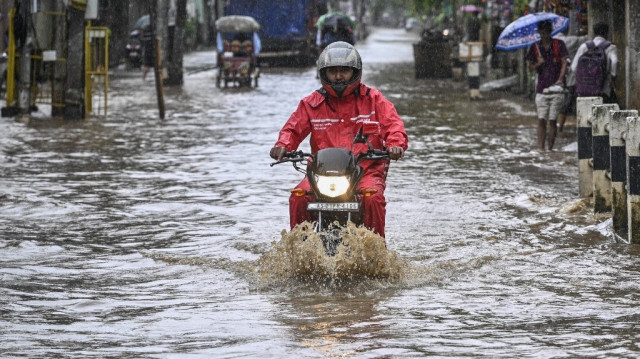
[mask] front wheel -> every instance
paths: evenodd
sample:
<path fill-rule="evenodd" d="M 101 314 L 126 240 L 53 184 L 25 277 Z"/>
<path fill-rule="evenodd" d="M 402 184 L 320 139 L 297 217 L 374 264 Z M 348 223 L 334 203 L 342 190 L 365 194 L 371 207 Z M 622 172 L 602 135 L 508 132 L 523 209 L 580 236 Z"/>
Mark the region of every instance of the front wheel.
<path fill-rule="evenodd" d="M 342 230 L 347 227 L 348 223 L 351 222 L 357 225 L 362 225 L 362 215 L 358 212 L 351 212 L 350 216 L 347 212 L 334 212 L 320 211 L 320 221 L 316 215 L 316 223 L 314 230 L 322 240 L 325 252 L 328 256 L 335 256 L 338 251 L 338 247 L 342 242 Z"/>
<path fill-rule="evenodd" d="M 328 228 L 323 231 L 318 233 L 318 234 L 322 241 L 325 250 L 325 254 L 329 256 L 335 256 L 338 252 L 338 247 L 342 242 L 341 232 L 341 228 L 332 226 L 332 227 Z"/>
<path fill-rule="evenodd" d="M 131 55 L 127 56 L 128 63 L 131 69 L 132 68 L 136 68 L 134 69 L 141 68 L 142 64 L 142 60 L 140 57 L 136 56 L 129 56 Z"/>

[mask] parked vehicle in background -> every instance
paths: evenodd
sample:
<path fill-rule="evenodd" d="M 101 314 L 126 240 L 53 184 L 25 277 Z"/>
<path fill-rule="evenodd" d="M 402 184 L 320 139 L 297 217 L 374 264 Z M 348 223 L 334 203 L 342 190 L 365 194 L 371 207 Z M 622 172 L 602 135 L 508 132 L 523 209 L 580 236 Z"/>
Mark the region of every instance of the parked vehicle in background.
<path fill-rule="evenodd" d="M 316 33 L 315 25 L 318 18 L 327 12 L 327 0 L 232 0 L 224 7 L 224 15 L 241 15 L 253 17 L 259 23 L 261 27 L 258 33 L 262 42 L 262 50 L 257 58 L 260 66 L 283 61 L 287 64 L 302 65 L 314 64 L 317 56 Z"/>
<path fill-rule="evenodd" d="M 257 56 L 260 52 L 261 48 L 261 42 L 257 32 L 261 27 L 252 17 L 246 16 L 233 15 L 219 18 L 215 23 L 217 34 L 216 44 L 217 46 L 217 58 L 216 85 L 219 89 L 223 83 L 226 89 L 230 84 L 242 87 L 258 86 L 258 78 L 260 73 L 257 61 Z"/>
<path fill-rule="evenodd" d="M 316 25 L 317 27 L 317 35 L 316 44 L 319 48 L 319 54 L 328 45 L 337 41 L 343 41 L 355 45 L 356 40 L 354 30 L 355 32 L 356 24 L 348 15 L 341 13 L 327 13 L 319 18 Z"/>
<path fill-rule="evenodd" d="M 406 20 L 405 25 L 405 31 L 409 32 L 413 32 L 419 34 L 421 33 L 423 29 L 423 25 L 421 21 L 420 20 L 416 18 L 411 17 Z"/>
<path fill-rule="evenodd" d="M 128 40 L 126 44 L 126 53 L 128 62 L 132 67 L 139 68 L 141 65 L 145 54 L 144 53 L 145 49 L 142 43 L 145 30 L 149 32 L 150 23 L 150 19 L 149 15 L 144 15 L 137 20 L 133 27 L 132 31 L 130 32 Z"/>

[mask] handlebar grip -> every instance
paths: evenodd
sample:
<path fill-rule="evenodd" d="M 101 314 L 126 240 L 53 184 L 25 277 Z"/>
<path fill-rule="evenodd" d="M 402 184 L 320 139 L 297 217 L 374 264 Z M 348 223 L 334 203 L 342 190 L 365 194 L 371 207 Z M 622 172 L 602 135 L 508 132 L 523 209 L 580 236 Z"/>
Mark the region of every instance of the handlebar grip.
<path fill-rule="evenodd" d="M 280 160 L 270 164 L 271 167 L 277 164 L 279 164 L 287 162 L 300 162 L 305 161 L 307 156 L 308 157 L 312 155 L 308 154 L 307 154 L 301 150 L 297 151 L 285 152 Z"/>

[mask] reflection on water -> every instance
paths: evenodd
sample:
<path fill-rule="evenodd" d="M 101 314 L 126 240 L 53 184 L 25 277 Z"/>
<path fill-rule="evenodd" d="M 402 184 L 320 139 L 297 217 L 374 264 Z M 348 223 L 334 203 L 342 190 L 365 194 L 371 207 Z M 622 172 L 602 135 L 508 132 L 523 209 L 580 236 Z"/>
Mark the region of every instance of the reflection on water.
<path fill-rule="evenodd" d="M 338 291 L 326 292 L 317 289 L 301 294 L 288 293 L 275 298 L 277 310 L 284 314 L 279 315 L 279 323 L 290 331 L 293 343 L 310 350 L 305 352 L 312 356 L 333 357 L 340 356 L 347 357 L 351 356 L 358 357 L 364 352 L 369 351 L 367 343 L 382 341 L 389 336 L 388 330 L 389 326 L 384 323 L 380 315 L 380 304 L 393 297 L 395 291 L 390 289 L 364 292 L 352 291 Z M 375 353 L 375 349 L 370 352 Z"/>

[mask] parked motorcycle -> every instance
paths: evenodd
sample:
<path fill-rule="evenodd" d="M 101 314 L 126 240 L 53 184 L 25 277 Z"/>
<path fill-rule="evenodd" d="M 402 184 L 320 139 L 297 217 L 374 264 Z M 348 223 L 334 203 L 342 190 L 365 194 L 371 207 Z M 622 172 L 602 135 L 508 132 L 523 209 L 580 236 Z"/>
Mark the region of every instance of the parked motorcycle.
<path fill-rule="evenodd" d="M 341 234 L 342 229 L 346 227 L 348 222 L 352 222 L 356 225 L 363 225 L 362 204 L 362 198 L 376 193 L 375 189 L 367 189 L 363 190 L 357 188 L 363 174 L 363 170 L 359 163 L 365 160 L 382 160 L 390 158 L 388 151 L 374 149 L 368 139 L 367 126 L 363 126 L 364 131 L 360 131 L 353 142 L 368 144 L 368 151 L 357 154 L 342 148 L 329 148 L 320 150 L 315 154 L 311 154 L 300 151 L 287 152 L 280 161 L 272 163 L 271 166 L 282 163 L 291 162 L 296 170 L 306 175 L 311 186 L 311 192 L 303 189 L 295 189 L 291 191 L 296 196 L 313 195 L 313 201 L 309 203 L 307 208 L 315 217 L 314 230 L 322 240 L 326 254 L 330 256 L 337 254 L 338 247 L 342 241 Z M 301 165 L 307 167 L 302 169 Z"/>
<path fill-rule="evenodd" d="M 131 66 L 135 68 L 139 68 L 142 65 L 145 54 L 146 48 L 145 50 L 144 41 L 151 41 L 145 37 L 150 36 L 144 32 L 149 33 L 150 21 L 149 15 L 144 15 L 137 20 L 132 30 L 129 34 L 129 37 L 125 46 L 128 61 Z"/>

